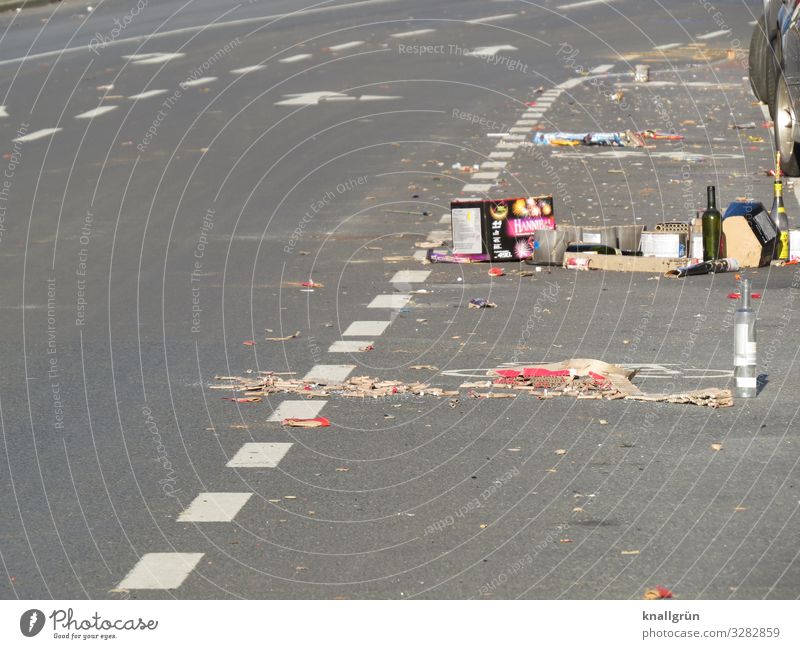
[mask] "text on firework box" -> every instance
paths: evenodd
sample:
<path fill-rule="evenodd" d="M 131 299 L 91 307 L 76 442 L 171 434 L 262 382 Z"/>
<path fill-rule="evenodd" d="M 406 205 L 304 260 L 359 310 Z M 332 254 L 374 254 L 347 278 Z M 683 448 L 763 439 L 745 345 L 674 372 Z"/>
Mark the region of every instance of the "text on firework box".
<path fill-rule="evenodd" d="M 467 199 L 451 201 L 451 217 L 454 254 L 487 254 L 491 261 L 512 261 L 532 258 L 534 249 L 534 235 L 537 230 L 555 230 L 552 195 L 532 197 L 503 199 L 495 200 Z"/>

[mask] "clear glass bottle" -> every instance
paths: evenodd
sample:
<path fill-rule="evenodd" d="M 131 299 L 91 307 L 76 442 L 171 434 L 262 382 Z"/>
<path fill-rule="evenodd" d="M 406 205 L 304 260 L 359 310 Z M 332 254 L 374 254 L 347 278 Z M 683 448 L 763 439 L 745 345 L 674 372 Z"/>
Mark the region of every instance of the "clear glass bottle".
<path fill-rule="evenodd" d="M 735 396 L 741 398 L 751 398 L 757 396 L 757 354 L 756 331 L 756 314 L 750 305 L 751 293 L 751 284 L 749 279 L 742 279 L 740 287 L 741 293 L 741 303 L 735 314 L 734 325 L 734 360 Z"/>

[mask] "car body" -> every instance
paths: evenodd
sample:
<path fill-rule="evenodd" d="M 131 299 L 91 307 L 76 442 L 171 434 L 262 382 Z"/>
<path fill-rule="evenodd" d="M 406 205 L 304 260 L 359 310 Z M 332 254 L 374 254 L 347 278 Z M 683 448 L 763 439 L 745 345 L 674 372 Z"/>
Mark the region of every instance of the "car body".
<path fill-rule="evenodd" d="M 800 177 L 800 126 L 796 117 L 800 114 L 800 23 L 800 0 L 763 0 L 763 12 L 754 29 L 750 45 L 750 80 L 755 96 L 768 106 L 775 125 L 774 132 L 776 151 L 780 151 L 782 171 L 787 175 Z"/>

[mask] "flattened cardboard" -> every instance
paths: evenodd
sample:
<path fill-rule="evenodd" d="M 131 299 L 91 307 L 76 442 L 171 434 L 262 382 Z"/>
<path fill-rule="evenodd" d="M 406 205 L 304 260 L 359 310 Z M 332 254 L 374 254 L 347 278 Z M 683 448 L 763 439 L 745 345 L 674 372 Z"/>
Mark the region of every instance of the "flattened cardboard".
<path fill-rule="evenodd" d="M 633 272 L 661 273 L 689 265 L 693 260 L 686 258 L 665 258 L 619 255 L 606 255 L 582 253 L 574 253 L 566 252 L 564 259 L 564 268 L 586 268 L 594 270 Z"/>

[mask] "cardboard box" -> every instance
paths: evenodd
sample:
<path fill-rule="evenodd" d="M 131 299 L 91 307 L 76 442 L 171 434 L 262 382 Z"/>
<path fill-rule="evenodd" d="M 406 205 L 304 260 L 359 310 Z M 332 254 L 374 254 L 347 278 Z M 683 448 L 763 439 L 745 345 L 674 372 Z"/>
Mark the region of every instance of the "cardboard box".
<path fill-rule="evenodd" d="M 726 256 L 737 260 L 741 268 L 754 268 L 769 265 L 773 257 L 778 232 L 769 215 L 763 210 L 758 212 L 737 216 L 730 216 L 723 219 L 722 226 Z"/>
<path fill-rule="evenodd" d="M 790 259 L 800 259 L 800 230 L 794 229 L 789 229 L 790 241 Z"/>
<path fill-rule="evenodd" d="M 612 271 L 657 273 L 662 274 L 668 271 L 689 265 L 695 261 L 689 258 L 674 258 L 652 257 L 620 255 L 605 255 L 586 253 L 574 253 L 566 252 L 564 259 L 564 267 L 569 268 Z"/>
<path fill-rule="evenodd" d="M 532 258 L 534 249 L 534 235 L 537 230 L 555 230 L 555 221 L 552 196 L 532 197 L 488 200 L 472 199 L 451 201 L 451 218 L 453 237 L 453 254 L 488 254 L 491 261 L 511 261 Z"/>
<path fill-rule="evenodd" d="M 643 256 L 647 257 L 670 258 L 681 258 L 687 255 L 687 232 L 661 231 L 652 232 L 646 231 L 641 233 L 641 243 L 640 248 Z"/>

